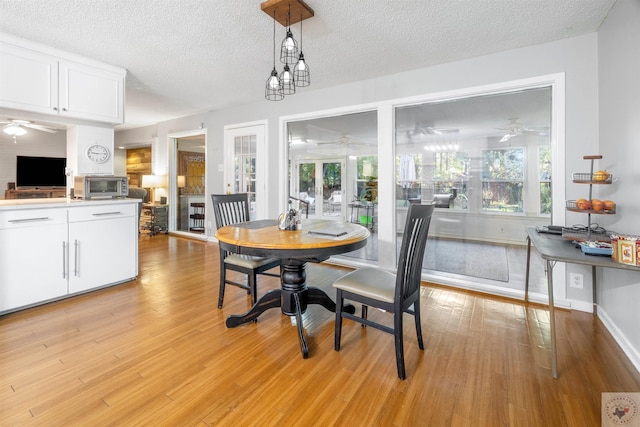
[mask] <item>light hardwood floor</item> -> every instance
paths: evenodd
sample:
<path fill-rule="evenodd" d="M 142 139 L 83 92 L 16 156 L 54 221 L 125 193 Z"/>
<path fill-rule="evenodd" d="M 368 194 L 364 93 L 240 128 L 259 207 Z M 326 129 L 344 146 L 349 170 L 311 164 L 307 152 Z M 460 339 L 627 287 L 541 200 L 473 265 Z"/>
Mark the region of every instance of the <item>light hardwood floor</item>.
<path fill-rule="evenodd" d="M 599 426 L 602 391 L 640 392 L 640 376 L 597 318 L 587 313 L 557 310 L 557 324 L 560 379 L 550 377 L 548 310 L 544 307 L 430 285 L 423 286 L 422 308 L 425 351 L 419 351 L 411 322 L 405 321 L 406 382 L 397 379 L 392 335 L 344 320 L 341 352 L 333 351 L 333 313 L 312 305 L 304 316 L 310 347 L 310 358 L 303 361 L 293 320 L 272 309 L 256 322 L 228 330 L 223 323 L 227 315 L 246 310 L 249 298 L 241 289 L 229 287 L 222 310 L 217 309 L 218 245 L 162 235 L 140 238 L 140 274 L 137 281 L 0 317 L 0 425 L 93 426 L 101 425 L 206 426 L 214 425 L 469 426 Z M 309 264 L 307 271 L 307 283 L 329 289 L 333 280 L 347 270 Z M 278 286 L 276 278 L 259 278 L 259 294 Z M 376 309 L 371 317 L 389 317 Z"/>

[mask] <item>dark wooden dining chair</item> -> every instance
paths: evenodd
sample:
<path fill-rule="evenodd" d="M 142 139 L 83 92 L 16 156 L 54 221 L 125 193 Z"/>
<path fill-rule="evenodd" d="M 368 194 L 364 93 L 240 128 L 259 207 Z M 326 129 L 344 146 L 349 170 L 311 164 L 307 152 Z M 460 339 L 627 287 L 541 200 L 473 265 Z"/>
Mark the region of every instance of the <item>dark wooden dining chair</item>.
<path fill-rule="evenodd" d="M 361 323 L 363 327 L 368 326 L 393 334 L 395 338 L 395 351 L 398 377 L 403 380 L 406 378 L 404 359 L 403 332 L 403 314 L 408 313 L 414 316 L 419 349 L 424 350 L 420 319 L 420 288 L 422 265 L 429 228 L 434 206 L 411 204 L 409 207 L 396 274 L 374 267 L 360 268 L 336 280 L 333 285 L 337 290 L 336 303 L 335 340 L 335 350 L 340 351 L 342 318 L 347 318 Z M 367 318 L 367 311 L 369 306 L 385 310 L 393 314 L 393 327 L 374 322 Z M 363 304 L 361 317 L 343 311 L 345 299 Z"/>
<path fill-rule="evenodd" d="M 251 305 L 255 304 L 257 300 L 257 274 L 279 277 L 281 275 L 267 272 L 281 263 L 280 259 L 234 254 L 220 248 L 220 280 L 218 308 L 222 308 L 226 283 L 245 289 L 251 296 Z M 250 221 L 249 199 L 247 193 L 211 195 L 217 228 L 229 225 Z M 247 276 L 246 283 L 234 281 L 227 278 L 227 270 L 240 272 Z"/>

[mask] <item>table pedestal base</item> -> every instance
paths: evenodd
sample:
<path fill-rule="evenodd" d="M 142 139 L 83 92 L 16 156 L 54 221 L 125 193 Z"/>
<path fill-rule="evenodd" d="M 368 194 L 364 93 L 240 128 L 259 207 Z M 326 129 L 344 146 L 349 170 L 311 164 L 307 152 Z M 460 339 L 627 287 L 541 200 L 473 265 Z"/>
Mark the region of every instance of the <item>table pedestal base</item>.
<path fill-rule="evenodd" d="M 280 307 L 283 314 L 290 316 L 296 316 L 296 322 L 302 354 L 305 360 L 308 356 L 308 347 L 304 331 L 302 316 L 306 311 L 308 304 L 314 304 L 321 305 L 331 312 L 335 312 L 336 304 L 325 292 L 318 288 L 306 286 L 305 262 L 293 262 L 287 264 L 283 264 L 281 268 L 281 289 L 271 290 L 258 300 L 254 306 L 245 314 L 229 316 L 226 321 L 226 327 L 231 328 L 256 320 L 265 311 L 273 308 Z M 355 306 L 346 304 L 344 311 L 351 314 L 355 313 Z"/>

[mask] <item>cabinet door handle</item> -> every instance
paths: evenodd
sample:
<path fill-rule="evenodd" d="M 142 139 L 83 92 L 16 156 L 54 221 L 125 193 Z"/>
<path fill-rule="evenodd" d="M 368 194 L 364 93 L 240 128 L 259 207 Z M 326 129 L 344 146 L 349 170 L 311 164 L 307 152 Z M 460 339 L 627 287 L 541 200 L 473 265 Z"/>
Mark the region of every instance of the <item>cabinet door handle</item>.
<path fill-rule="evenodd" d="M 78 261 L 78 257 L 79 253 L 78 248 L 79 244 L 78 240 L 74 240 L 74 276 L 79 276 Z"/>
<path fill-rule="evenodd" d="M 62 278 L 65 279 L 67 278 L 66 273 L 66 268 L 67 264 L 66 257 L 66 244 L 63 240 L 62 245 L 62 258 L 63 262 L 62 267 Z"/>
<path fill-rule="evenodd" d="M 64 108 L 63 106 L 62 111 L 67 111 L 67 108 Z"/>
<path fill-rule="evenodd" d="M 113 212 L 95 213 L 92 215 L 95 216 L 114 215 L 118 215 L 123 213 L 120 211 L 115 211 Z"/>
<path fill-rule="evenodd" d="M 51 220 L 51 218 L 49 217 L 38 217 L 36 218 L 30 218 L 20 219 L 8 220 L 9 223 L 22 223 L 29 222 L 42 221 Z"/>
<path fill-rule="evenodd" d="M 57 107 L 53 107 L 54 112 L 55 111 L 58 111 L 58 108 Z"/>

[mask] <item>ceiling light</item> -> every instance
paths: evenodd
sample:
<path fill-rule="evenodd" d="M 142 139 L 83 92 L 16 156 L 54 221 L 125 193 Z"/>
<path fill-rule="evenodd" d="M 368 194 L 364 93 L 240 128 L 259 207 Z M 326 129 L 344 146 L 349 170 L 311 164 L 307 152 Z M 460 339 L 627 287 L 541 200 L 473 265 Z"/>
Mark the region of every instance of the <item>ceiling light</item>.
<path fill-rule="evenodd" d="M 280 76 L 279 75 L 280 84 L 282 88 L 284 95 L 288 95 L 295 94 L 294 76 L 289 67 L 286 63 L 284 69 Z"/>
<path fill-rule="evenodd" d="M 295 86 L 300 87 L 305 87 L 310 85 L 310 74 L 308 65 L 306 64 L 302 50 L 302 17 L 300 23 L 300 54 L 297 62 L 294 67 L 294 82 Z"/>
<path fill-rule="evenodd" d="M 27 132 L 24 128 L 16 124 L 10 124 L 6 126 L 5 126 L 3 130 L 3 132 L 9 135 L 14 136 L 21 136 L 26 134 Z"/>
<path fill-rule="evenodd" d="M 280 59 L 281 63 L 287 64 L 291 63 L 292 65 L 298 58 L 299 51 L 298 48 L 298 44 L 294 38 L 290 29 L 290 4 L 289 9 L 287 21 L 287 28 L 285 37 L 281 44 L 281 48 Z"/>
<path fill-rule="evenodd" d="M 275 101 L 282 100 L 285 95 L 295 94 L 296 86 L 301 87 L 309 86 L 310 82 L 309 73 L 309 68 L 305 61 L 304 56 L 298 48 L 298 44 L 292 34 L 290 25 L 314 16 L 314 11 L 301 0 L 267 0 L 261 4 L 261 10 L 273 17 L 274 22 L 273 39 L 273 68 L 266 83 L 265 94 L 266 99 Z M 285 65 L 279 76 L 275 66 L 275 24 L 276 20 L 286 28 L 286 35 L 281 44 L 281 52 L 280 59 Z M 291 71 L 290 64 L 295 68 Z M 292 16 L 299 17 L 292 20 Z"/>
<path fill-rule="evenodd" d="M 265 92 L 265 97 L 267 100 L 276 101 L 282 100 L 284 97 L 283 88 L 277 72 L 275 66 L 275 21 L 276 23 L 275 15 L 275 11 L 274 9 L 273 34 L 273 69 L 266 83 Z"/>

